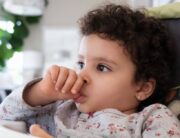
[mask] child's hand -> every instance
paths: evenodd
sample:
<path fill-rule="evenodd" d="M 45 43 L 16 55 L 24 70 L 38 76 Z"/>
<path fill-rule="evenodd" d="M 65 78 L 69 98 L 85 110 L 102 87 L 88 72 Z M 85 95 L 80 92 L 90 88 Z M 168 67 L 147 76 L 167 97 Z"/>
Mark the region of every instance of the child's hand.
<path fill-rule="evenodd" d="M 40 127 L 39 125 L 35 124 L 33 125 L 31 125 L 30 130 L 30 134 L 34 136 L 36 136 L 42 138 L 53 138 L 53 136 L 52 136 L 45 131 L 41 128 Z"/>
<path fill-rule="evenodd" d="M 76 97 L 80 94 L 77 93 L 79 92 L 81 88 L 84 83 L 84 82 L 83 78 L 77 75 L 76 72 L 70 69 L 64 67 L 60 67 L 56 65 L 53 65 L 48 71 L 47 73 L 41 82 L 41 87 L 42 85 L 41 91 L 42 89 L 43 93 L 49 97 L 53 97 L 54 100 L 71 99 Z"/>
<path fill-rule="evenodd" d="M 48 71 L 45 75 L 45 77 L 39 82 L 33 85 L 25 91 L 24 96 L 23 96 L 25 101 L 29 104 L 33 106 L 41 105 L 45 105 L 55 101 L 60 100 L 70 99 L 77 98 L 79 95 L 80 90 L 84 83 L 84 81 L 82 77 L 76 74 L 76 72 L 70 69 L 64 67 L 60 67 L 56 65 L 53 65 Z"/>

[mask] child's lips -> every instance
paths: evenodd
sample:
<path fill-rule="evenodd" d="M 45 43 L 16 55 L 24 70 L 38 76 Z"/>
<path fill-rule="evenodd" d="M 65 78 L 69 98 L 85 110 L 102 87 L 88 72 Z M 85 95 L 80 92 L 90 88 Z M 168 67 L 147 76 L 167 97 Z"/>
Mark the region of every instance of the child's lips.
<path fill-rule="evenodd" d="M 77 97 L 73 98 L 73 100 L 77 103 L 81 103 L 85 102 L 85 100 L 86 96 L 82 94 L 81 94 Z"/>

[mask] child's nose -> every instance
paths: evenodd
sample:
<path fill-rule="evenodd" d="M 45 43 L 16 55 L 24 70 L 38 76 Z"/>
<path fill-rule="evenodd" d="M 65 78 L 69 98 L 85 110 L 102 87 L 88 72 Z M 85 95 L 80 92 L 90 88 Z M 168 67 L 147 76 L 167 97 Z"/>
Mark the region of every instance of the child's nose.
<path fill-rule="evenodd" d="M 85 83 L 89 83 L 90 81 L 90 77 L 88 71 L 84 69 L 82 69 L 79 73 L 79 75 L 83 78 L 84 82 Z"/>
<path fill-rule="evenodd" d="M 84 80 L 84 83 L 87 83 L 87 80 Z"/>
<path fill-rule="evenodd" d="M 89 77 L 87 75 L 81 74 L 80 76 L 82 77 L 85 84 L 89 83 L 90 81 Z"/>

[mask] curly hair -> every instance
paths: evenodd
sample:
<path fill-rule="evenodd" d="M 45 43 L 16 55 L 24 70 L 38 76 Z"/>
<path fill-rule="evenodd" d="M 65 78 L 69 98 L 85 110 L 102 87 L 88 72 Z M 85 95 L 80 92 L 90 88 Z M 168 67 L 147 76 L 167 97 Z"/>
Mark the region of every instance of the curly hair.
<path fill-rule="evenodd" d="M 140 103 L 138 110 L 142 110 L 145 107 L 151 104 L 156 103 L 160 103 L 165 104 L 165 98 L 168 91 L 170 87 L 170 83 L 172 55 L 170 51 L 170 41 L 167 30 L 160 20 L 155 18 L 146 16 L 145 12 L 138 10 L 134 11 L 127 7 L 119 5 L 110 4 L 103 6 L 89 12 L 83 17 L 79 20 L 80 30 L 82 35 L 85 36 L 92 34 L 96 34 L 101 37 L 105 39 L 114 40 L 124 43 L 124 47 L 130 56 L 132 60 L 136 67 L 135 77 L 135 82 L 141 81 L 139 80 L 147 81 L 152 78 L 156 80 L 156 87 L 152 95 L 147 99 Z"/>

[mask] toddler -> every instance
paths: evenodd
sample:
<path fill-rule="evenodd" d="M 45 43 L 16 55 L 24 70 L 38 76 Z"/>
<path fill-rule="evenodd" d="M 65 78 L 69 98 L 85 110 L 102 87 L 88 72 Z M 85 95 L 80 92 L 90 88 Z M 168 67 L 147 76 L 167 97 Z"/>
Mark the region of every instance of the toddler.
<path fill-rule="evenodd" d="M 151 17 L 147 17 L 143 12 L 135 11 L 123 6 L 113 4 L 109 4 L 88 12 L 79 22 L 82 37 L 79 49 L 76 71 L 61 66 L 53 65 L 47 72 L 43 78 L 37 79 L 30 82 L 26 85 L 17 89 L 4 100 L 0 107 L 0 119 L 9 120 L 16 120 L 25 121 L 30 129 L 31 134 L 37 136 L 45 138 L 55 137 L 60 138 L 70 137 L 75 138 L 132 138 L 138 138 L 142 137 L 149 138 L 161 137 L 166 138 L 180 138 L 180 123 L 172 113 L 165 105 L 165 98 L 169 89 L 171 70 L 171 54 L 169 51 L 169 40 L 166 30 L 159 20 Z M 36 125 L 30 126 L 33 124 L 40 124 Z"/>

